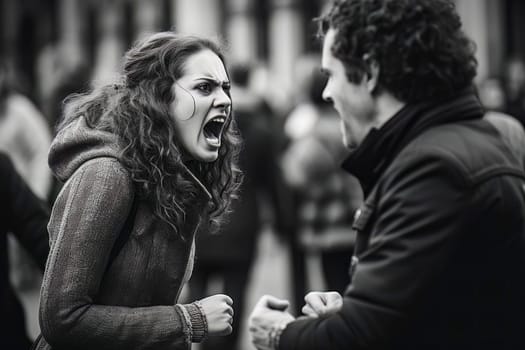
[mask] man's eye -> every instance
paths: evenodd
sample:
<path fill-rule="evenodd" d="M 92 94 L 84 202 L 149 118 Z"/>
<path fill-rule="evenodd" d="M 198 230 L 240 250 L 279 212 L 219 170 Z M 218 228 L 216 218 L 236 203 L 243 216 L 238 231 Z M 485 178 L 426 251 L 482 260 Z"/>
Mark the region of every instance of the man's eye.
<path fill-rule="evenodd" d="M 197 89 L 202 92 L 206 93 L 210 93 L 211 91 L 211 85 L 208 83 L 202 83 L 198 85 L 197 84 Z"/>

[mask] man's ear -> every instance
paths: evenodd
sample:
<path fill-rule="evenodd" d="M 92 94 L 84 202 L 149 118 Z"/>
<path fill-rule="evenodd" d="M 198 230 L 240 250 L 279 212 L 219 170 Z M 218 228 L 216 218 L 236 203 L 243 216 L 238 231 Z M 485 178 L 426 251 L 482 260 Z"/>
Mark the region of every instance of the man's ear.
<path fill-rule="evenodd" d="M 369 92 L 372 93 L 377 89 L 380 72 L 380 68 L 376 60 L 371 59 L 369 54 L 364 54 L 363 58 L 368 67 L 367 82 L 367 87 Z"/>

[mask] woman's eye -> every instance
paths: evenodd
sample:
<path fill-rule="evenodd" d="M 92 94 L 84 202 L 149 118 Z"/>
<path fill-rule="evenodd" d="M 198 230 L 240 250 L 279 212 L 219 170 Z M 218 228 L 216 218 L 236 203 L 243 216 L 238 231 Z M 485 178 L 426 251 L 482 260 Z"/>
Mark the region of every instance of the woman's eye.
<path fill-rule="evenodd" d="M 197 89 L 202 92 L 206 93 L 210 93 L 211 91 L 211 87 L 209 83 L 202 83 L 198 85 L 197 84 Z"/>

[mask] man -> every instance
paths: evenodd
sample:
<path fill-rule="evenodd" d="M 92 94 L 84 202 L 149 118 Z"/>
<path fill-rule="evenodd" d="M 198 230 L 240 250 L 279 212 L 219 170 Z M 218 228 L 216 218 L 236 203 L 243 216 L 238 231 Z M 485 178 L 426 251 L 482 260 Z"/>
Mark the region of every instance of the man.
<path fill-rule="evenodd" d="M 519 159 L 509 149 L 497 129 L 483 117 L 484 112 L 471 85 L 477 69 L 472 46 L 460 29 L 461 24 L 452 2 L 447 0 L 336 0 L 328 13 L 321 18 L 321 28 L 324 35 L 322 67 L 329 77 L 323 97 L 331 101 L 340 115 L 344 142 L 352 151 L 342 167 L 360 179 L 366 199 L 354 224 L 358 236 L 350 270 L 351 282 L 342 298 L 338 293 L 310 293 L 305 297 L 304 316 L 296 319 L 286 311 L 287 302 L 271 296 L 261 297 L 250 317 L 250 329 L 253 342 L 260 349 L 351 349 L 525 349 L 525 326 L 522 320 L 525 308 L 525 176 Z"/>

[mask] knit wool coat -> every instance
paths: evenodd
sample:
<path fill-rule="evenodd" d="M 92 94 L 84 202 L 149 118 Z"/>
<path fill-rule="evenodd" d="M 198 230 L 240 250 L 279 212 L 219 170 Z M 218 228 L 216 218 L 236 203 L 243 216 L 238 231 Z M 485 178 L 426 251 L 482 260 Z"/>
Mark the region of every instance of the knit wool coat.
<path fill-rule="evenodd" d="M 199 342 L 207 333 L 206 319 L 198 303 L 180 305 L 176 303 L 182 288 L 192 273 L 194 252 L 194 235 L 199 225 L 199 213 L 188 213 L 183 231 L 190 232 L 184 241 L 153 213 L 151 205 L 145 201 L 139 201 L 132 231 L 129 238 L 116 258 L 109 264 L 111 250 L 131 210 L 135 192 L 131 176 L 119 160 L 121 149 L 116 136 L 108 132 L 89 128 L 82 117 L 57 134 L 50 151 L 49 163 L 56 176 L 66 183 L 55 202 L 48 227 L 51 247 L 41 292 L 40 321 L 43 337 L 53 348 L 90 349 L 190 349 L 192 341 Z"/>

